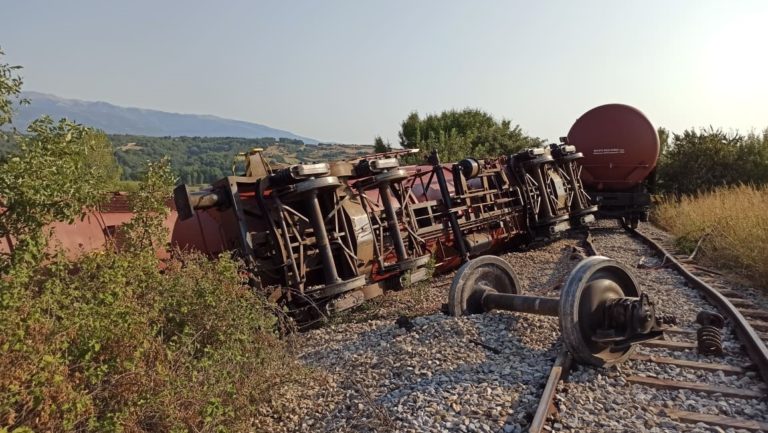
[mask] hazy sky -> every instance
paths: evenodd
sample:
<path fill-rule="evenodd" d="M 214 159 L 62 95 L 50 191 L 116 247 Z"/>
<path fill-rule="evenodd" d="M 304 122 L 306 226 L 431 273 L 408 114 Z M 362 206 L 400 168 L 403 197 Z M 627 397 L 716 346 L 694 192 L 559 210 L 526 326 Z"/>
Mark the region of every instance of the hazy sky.
<path fill-rule="evenodd" d="M 6 53 L 5 61 L 24 66 L 25 89 L 53 93 L 59 96 L 186 113 L 202 113 L 256 122 L 323 140 L 370 144 L 376 134 L 396 142 L 399 124 L 410 112 L 429 113 L 451 108 L 476 107 L 520 124 L 528 133 L 553 140 L 566 133 L 575 119 L 590 107 L 609 102 L 623 102 L 640 108 L 655 124 L 675 130 L 710 125 L 743 131 L 768 127 L 768 1 L 536 1 L 271 1 L 80 1 L 1 0 L 0 45 Z"/>

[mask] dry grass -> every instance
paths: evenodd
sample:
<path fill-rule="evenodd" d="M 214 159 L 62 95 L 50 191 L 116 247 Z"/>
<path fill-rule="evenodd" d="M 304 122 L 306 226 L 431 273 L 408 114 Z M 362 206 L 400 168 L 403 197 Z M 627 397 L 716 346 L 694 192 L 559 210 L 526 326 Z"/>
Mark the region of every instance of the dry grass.
<path fill-rule="evenodd" d="M 717 189 L 711 192 L 684 197 L 679 201 L 671 199 L 662 200 L 654 209 L 654 221 L 674 235 L 679 247 L 690 252 L 701 242 L 697 255 L 697 259 L 723 269 L 729 269 L 742 274 L 758 286 L 768 290 L 768 218 L 768 187 L 758 187 L 743 185 Z"/>

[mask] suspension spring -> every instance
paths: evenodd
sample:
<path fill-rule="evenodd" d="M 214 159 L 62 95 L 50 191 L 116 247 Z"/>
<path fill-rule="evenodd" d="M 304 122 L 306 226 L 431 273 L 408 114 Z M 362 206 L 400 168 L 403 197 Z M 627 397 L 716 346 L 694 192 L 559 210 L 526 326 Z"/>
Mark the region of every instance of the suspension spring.
<path fill-rule="evenodd" d="M 697 332 L 697 336 L 698 352 L 703 355 L 723 355 L 722 340 L 722 329 L 725 323 L 723 316 L 717 313 L 706 311 L 701 311 L 697 316 L 696 322 L 701 325 Z"/>

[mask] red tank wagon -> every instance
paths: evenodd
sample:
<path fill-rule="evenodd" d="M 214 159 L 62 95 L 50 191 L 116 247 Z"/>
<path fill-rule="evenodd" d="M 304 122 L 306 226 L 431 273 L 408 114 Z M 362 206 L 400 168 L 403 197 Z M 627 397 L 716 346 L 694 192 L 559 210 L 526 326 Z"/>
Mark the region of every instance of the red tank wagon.
<path fill-rule="evenodd" d="M 587 191 L 599 208 L 599 216 L 622 218 L 628 225 L 636 226 L 639 220 L 646 221 L 650 204 L 649 189 L 652 189 L 660 148 L 658 135 L 653 125 L 642 112 L 631 106 L 620 104 L 607 104 L 589 110 L 574 123 L 567 136 L 567 142 L 575 146 L 583 153 L 581 178 Z"/>

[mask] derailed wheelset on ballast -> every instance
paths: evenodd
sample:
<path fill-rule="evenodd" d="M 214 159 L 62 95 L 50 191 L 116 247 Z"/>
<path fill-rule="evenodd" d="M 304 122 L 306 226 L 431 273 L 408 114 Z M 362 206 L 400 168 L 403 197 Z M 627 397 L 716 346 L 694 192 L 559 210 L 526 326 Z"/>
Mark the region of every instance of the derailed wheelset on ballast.
<path fill-rule="evenodd" d="M 664 331 L 662 318 L 657 317 L 655 304 L 642 292 L 629 270 L 617 261 L 601 256 L 595 256 L 584 259 L 570 273 L 563 286 L 560 298 L 554 298 L 522 295 L 520 285 L 510 264 L 499 257 L 490 255 L 476 258 L 464 264 L 458 271 L 452 283 L 449 294 L 449 313 L 454 316 L 484 313 L 493 310 L 502 310 L 557 317 L 565 346 L 577 362 L 599 366 L 608 366 L 626 361 L 632 353 L 636 343 L 661 337 Z"/>

